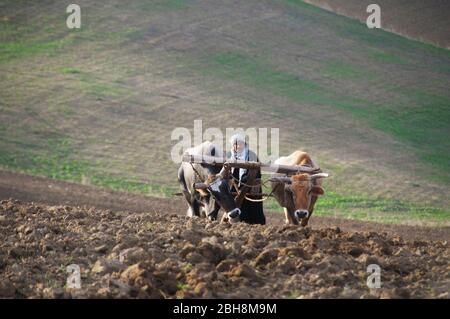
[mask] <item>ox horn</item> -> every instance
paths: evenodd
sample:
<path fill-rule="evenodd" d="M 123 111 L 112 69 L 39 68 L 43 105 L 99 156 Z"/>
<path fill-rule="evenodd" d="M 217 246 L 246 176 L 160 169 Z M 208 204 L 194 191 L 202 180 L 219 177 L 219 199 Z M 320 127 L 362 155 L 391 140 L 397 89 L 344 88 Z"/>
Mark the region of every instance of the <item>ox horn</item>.
<path fill-rule="evenodd" d="M 325 178 L 329 177 L 329 174 L 325 173 L 316 173 L 318 174 L 314 174 L 310 176 L 310 179 L 313 180 L 319 178 Z"/>
<path fill-rule="evenodd" d="M 224 177 L 225 179 L 226 174 L 226 170 L 227 170 L 225 166 L 223 166 L 221 170 L 217 175 L 218 176 L 223 179 Z"/>
<path fill-rule="evenodd" d="M 217 175 L 218 176 L 223 179 L 227 177 L 229 172 L 230 167 L 229 167 L 228 163 L 224 163 L 224 164 L 221 170 Z"/>
<path fill-rule="evenodd" d="M 194 188 L 200 190 L 205 190 L 209 187 L 211 182 L 208 177 L 208 179 L 204 182 L 196 183 L 194 183 Z M 224 179 L 226 177 L 227 173 L 227 168 L 228 167 L 224 166 L 219 173 L 214 176 Z M 213 180 L 215 178 L 211 175 L 209 175 L 210 179 L 212 176 Z"/>
<path fill-rule="evenodd" d="M 206 183 L 194 183 L 194 189 L 206 190 L 208 188 L 208 184 Z"/>
<path fill-rule="evenodd" d="M 270 181 L 275 182 L 291 184 L 292 183 L 292 179 L 289 177 L 274 177 L 270 179 Z"/>

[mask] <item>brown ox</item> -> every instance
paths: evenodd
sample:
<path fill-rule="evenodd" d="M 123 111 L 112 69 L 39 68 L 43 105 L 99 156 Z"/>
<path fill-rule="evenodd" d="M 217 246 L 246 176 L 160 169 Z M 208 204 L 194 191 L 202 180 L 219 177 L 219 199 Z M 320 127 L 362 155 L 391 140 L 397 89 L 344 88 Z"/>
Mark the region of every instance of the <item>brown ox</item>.
<path fill-rule="evenodd" d="M 298 225 L 300 220 L 302 226 L 307 226 L 309 219 L 313 212 L 318 196 L 324 194 L 324 190 L 321 185 L 322 183 L 322 178 L 328 177 L 328 174 L 323 173 L 319 169 L 317 174 L 300 173 L 290 176 L 284 176 L 280 174 L 274 174 L 271 178 L 271 183 L 273 194 L 277 201 L 284 209 L 286 219 L 286 223 Z M 296 151 L 290 155 L 285 157 L 281 157 L 275 161 L 275 164 L 286 165 L 300 165 L 315 168 L 319 168 L 314 162 L 308 154 L 302 151 Z"/>

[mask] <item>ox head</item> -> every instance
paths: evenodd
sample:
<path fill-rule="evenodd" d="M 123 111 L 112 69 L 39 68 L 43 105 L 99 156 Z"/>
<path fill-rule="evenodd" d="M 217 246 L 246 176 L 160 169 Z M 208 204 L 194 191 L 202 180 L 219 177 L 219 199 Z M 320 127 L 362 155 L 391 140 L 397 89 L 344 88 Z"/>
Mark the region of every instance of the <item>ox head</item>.
<path fill-rule="evenodd" d="M 284 184 L 285 200 L 290 203 L 290 206 L 295 208 L 294 216 L 299 220 L 304 218 L 308 219 L 310 215 L 310 205 L 312 196 L 324 195 L 324 190 L 321 186 L 317 184 L 317 179 L 329 177 L 327 173 L 319 173 L 311 175 L 305 173 L 301 173 L 288 177 L 276 177 L 272 179 L 273 181 Z"/>
<path fill-rule="evenodd" d="M 231 193 L 229 186 L 227 172 L 225 166 L 219 173 L 214 176 L 210 176 L 210 179 L 204 184 L 198 188 L 208 191 L 212 196 L 217 203 L 226 211 L 231 223 L 239 221 L 239 219 L 241 212 L 239 208 L 236 205 L 234 198 Z"/>

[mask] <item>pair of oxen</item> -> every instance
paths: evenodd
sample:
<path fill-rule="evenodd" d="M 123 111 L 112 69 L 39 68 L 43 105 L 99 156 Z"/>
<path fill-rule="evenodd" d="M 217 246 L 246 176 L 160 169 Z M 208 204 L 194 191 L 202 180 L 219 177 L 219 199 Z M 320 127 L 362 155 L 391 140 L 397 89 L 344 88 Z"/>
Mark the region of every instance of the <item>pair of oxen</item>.
<path fill-rule="evenodd" d="M 241 211 L 238 207 L 230 190 L 230 180 L 226 173 L 225 167 L 203 163 L 196 163 L 182 162 L 178 172 L 178 179 L 183 194 L 188 204 L 187 216 L 197 216 L 206 217 L 212 220 L 216 220 L 220 209 L 224 210 L 226 214 L 222 220 L 227 220 L 231 223 L 238 222 Z M 300 151 L 295 151 L 291 155 L 277 159 L 274 164 L 283 165 L 300 165 L 317 169 L 315 174 L 299 173 L 289 176 L 278 173 L 272 174 L 270 181 L 273 195 L 285 212 L 286 223 L 291 224 L 306 226 L 313 212 L 315 204 L 319 196 L 324 194 L 324 190 L 321 185 L 323 179 L 329 175 L 322 173 L 315 163 L 307 153 Z M 220 148 L 210 142 L 205 142 L 197 146 L 189 149 L 184 154 L 189 155 L 200 155 L 216 157 L 223 157 L 223 153 Z M 202 190 L 195 187 L 200 181 L 208 186 Z"/>

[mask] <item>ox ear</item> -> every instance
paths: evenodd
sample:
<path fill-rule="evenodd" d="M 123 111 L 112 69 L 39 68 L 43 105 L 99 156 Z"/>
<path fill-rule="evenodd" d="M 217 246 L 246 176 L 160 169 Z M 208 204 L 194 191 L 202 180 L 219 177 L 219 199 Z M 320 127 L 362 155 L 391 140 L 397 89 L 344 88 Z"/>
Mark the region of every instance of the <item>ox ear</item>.
<path fill-rule="evenodd" d="M 325 193 L 324 189 L 320 186 L 313 186 L 311 189 L 311 193 L 315 195 L 323 195 Z"/>
<path fill-rule="evenodd" d="M 209 195 L 208 190 L 207 192 L 208 184 L 204 183 L 194 183 L 193 186 L 194 189 L 199 193 L 201 197 L 205 197 Z"/>

